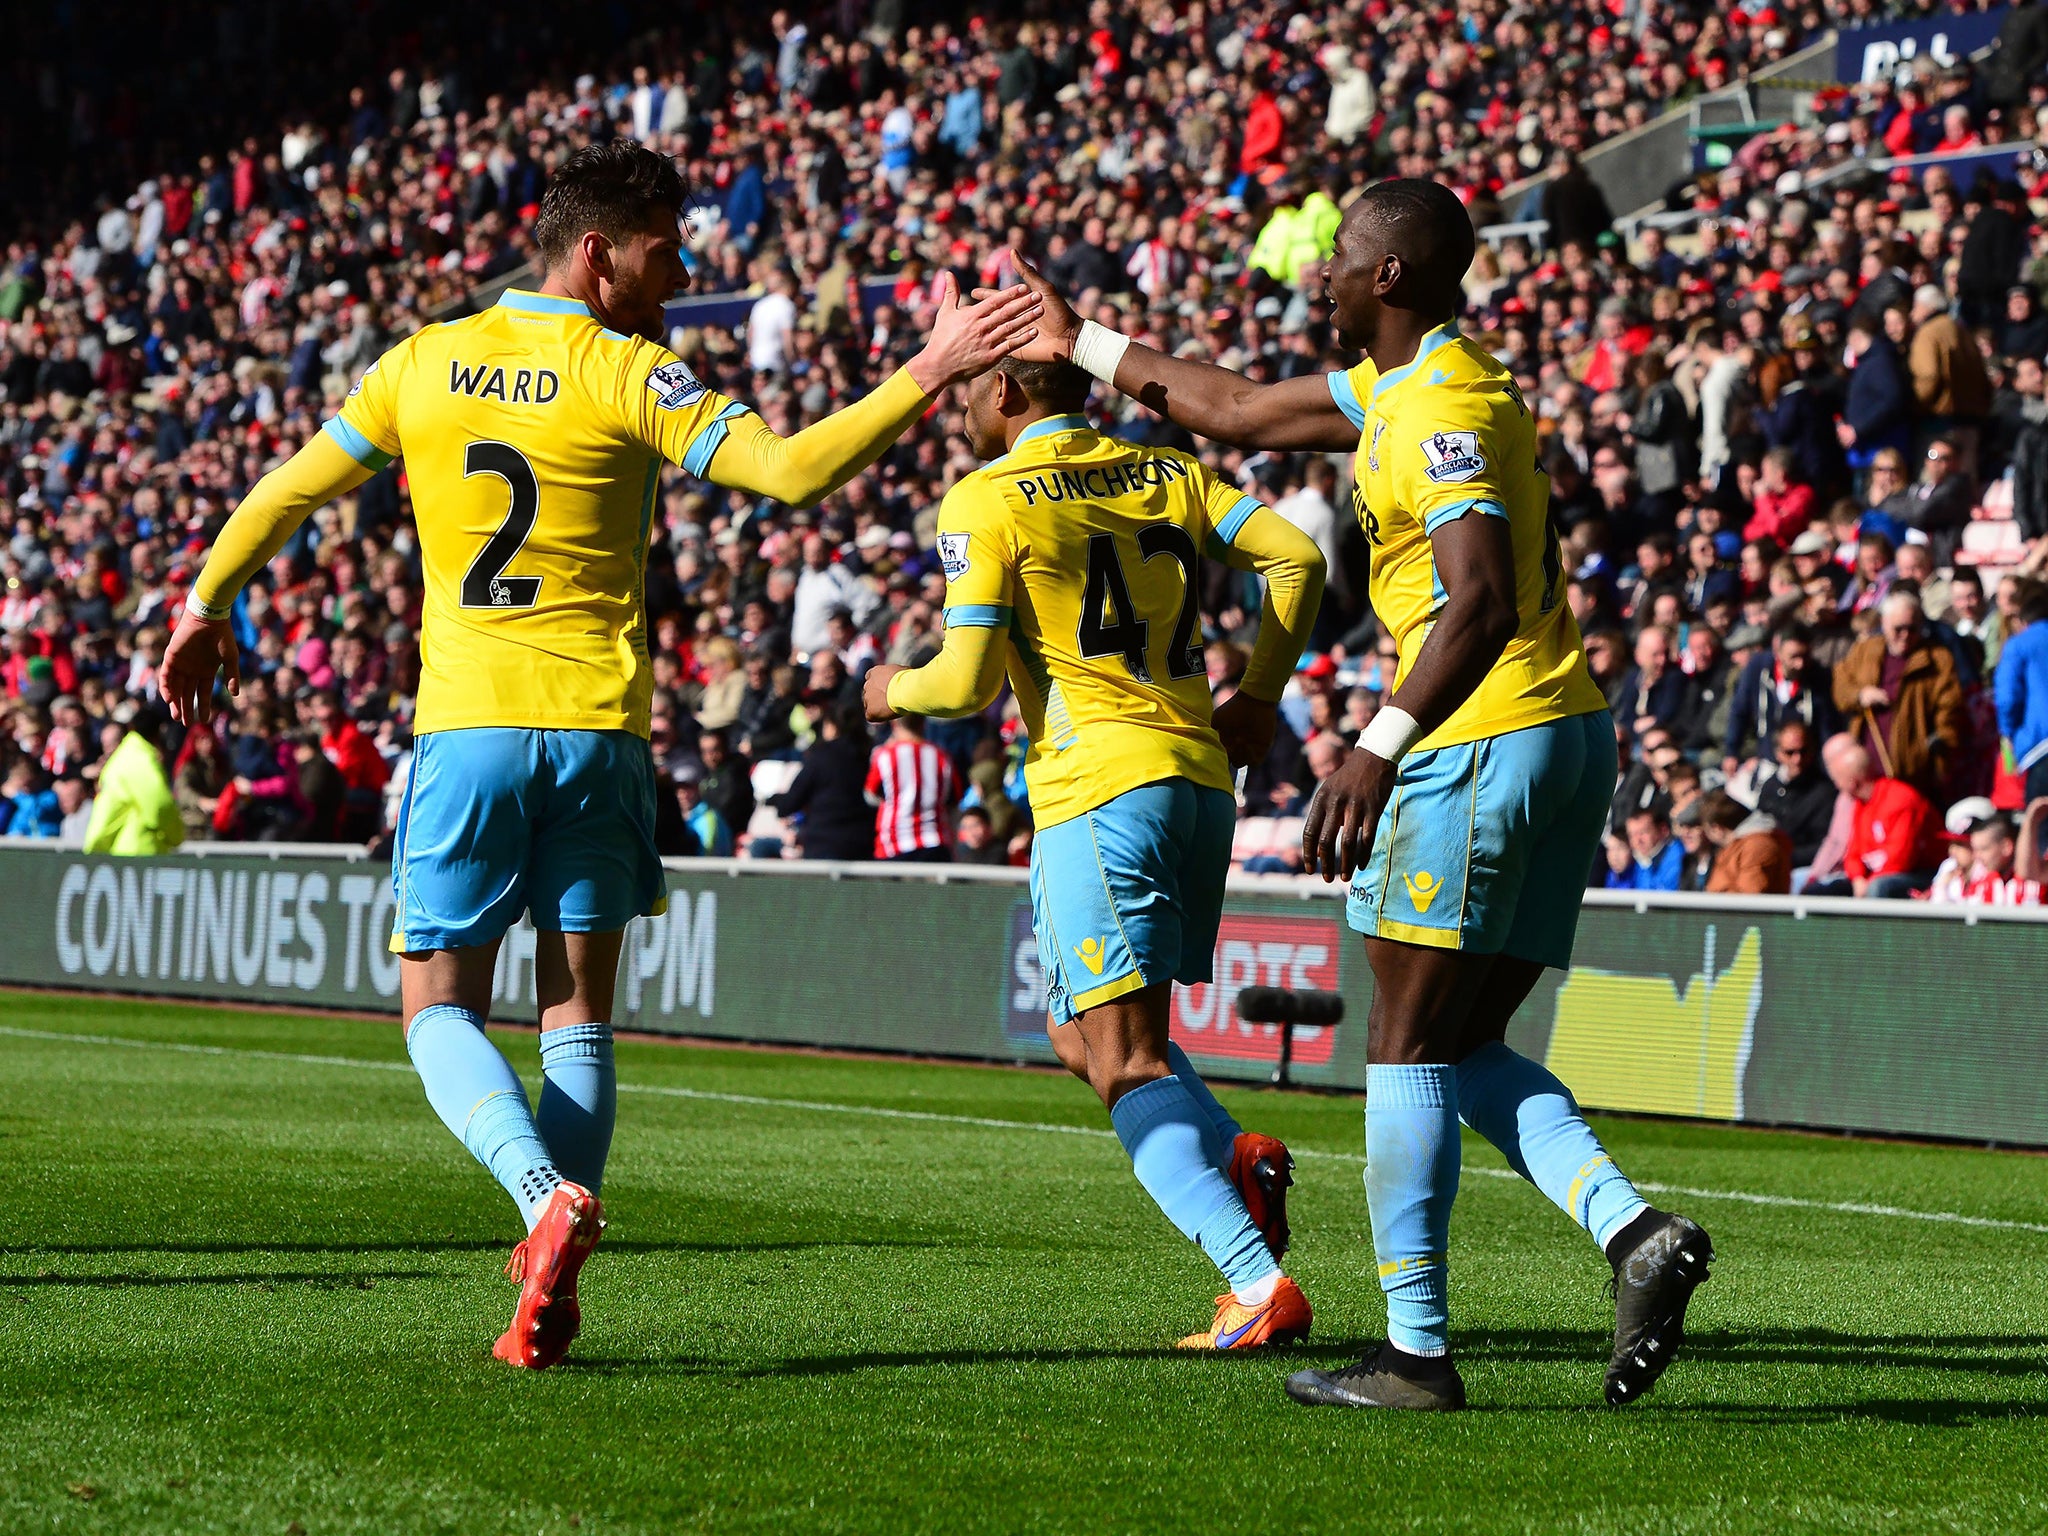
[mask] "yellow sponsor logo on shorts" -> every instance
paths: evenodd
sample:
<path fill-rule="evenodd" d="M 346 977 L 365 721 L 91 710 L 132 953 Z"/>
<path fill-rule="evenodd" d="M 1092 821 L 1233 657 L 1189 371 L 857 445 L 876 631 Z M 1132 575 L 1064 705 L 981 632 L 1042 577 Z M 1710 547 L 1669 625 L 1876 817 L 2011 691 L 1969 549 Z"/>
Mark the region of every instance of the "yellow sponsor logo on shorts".
<path fill-rule="evenodd" d="M 1435 897 L 1443 890 L 1444 882 L 1427 870 L 1423 870 L 1412 876 L 1404 873 L 1402 877 L 1412 904 L 1418 913 L 1426 914 Z"/>
<path fill-rule="evenodd" d="M 1093 975 L 1100 975 L 1106 962 L 1106 945 L 1102 939 L 1091 937 L 1075 947 L 1075 953 Z"/>

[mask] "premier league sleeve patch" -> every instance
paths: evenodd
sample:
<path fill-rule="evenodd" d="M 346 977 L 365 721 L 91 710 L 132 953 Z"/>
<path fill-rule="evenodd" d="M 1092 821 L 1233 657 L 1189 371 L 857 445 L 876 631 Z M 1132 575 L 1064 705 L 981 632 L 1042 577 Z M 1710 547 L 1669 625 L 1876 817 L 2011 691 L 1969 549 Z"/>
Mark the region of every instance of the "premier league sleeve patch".
<path fill-rule="evenodd" d="M 1425 474 L 1435 484 L 1456 484 L 1472 480 L 1486 470 L 1486 461 L 1479 448 L 1477 431 L 1439 431 L 1424 439 L 1420 445 L 1426 459 Z"/>
<path fill-rule="evenodd" d="M 659 407 L 665 410 L 677 410 L 694 402 L 706 392 L 706 388 L 683 362 L 676 360 L 658 366 L 650 373 L 646 386 L 657 395 Z"/>
<path fill-rule="evenodd" d="M 970 535 L 964 532 L 956 533 L 940 533 L 937 538 L 937 547 L 942 569 L 948 581 L 958 580 L 966 574 L 970 567 L 969 553 Z"/>

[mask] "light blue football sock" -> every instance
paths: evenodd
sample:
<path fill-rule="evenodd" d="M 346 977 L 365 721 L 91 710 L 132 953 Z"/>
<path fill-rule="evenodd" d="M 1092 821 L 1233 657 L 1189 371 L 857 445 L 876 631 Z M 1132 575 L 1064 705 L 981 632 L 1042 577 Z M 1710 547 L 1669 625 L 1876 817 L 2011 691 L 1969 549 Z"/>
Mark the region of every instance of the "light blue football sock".
<path fill-rule="evenodd" d="M 1208 1129 L 1204 1140 L 1212 1164 L 1227 1177 L 1236 1138 L 1241 1132 L 1240 1125 L 1213 1095 L 1181 1047 L 1176 1043 L 1168 1042 L 1167 1059 L 1170 1070 L 1180 1080 L 1207 1118 Z"/>
<path fill-rule="evenodd" d="M 608 1023 L 596 1022 L 544 1031 L 540 1037 L 540 1058 L 543 1075 L 535 1122 L 563 1177 L 599 1194 L 614 1127 L 616 1108 L 616 1079 L 611 1028 Z"/>
<path fill-rule="evenodd" d="M 447 1126 L 494 1176 L 518 1204 L 530 1232 L 561 1177 L 536 1126 L 521 1080 L 483 1032 L 483 1020 L 471 1010 L 445 1004 L 420 1009 L 406 1030 L 406 1045 L 433 1108 Z"/>
<path fill-rule="evenodd" d="M 1381 1284 L 1387 1298 L 1389 1339 L 1397 1348 L 1419 1356 L 1440 1356 L 1448 1353 L 1447 1250 L 1450 1217 L 1458 1186 L 1461 1158 L 1455 1068 L 1447 1064 L 1371 1064 L 1367 1071 L 1365 1184 Z"/>
<path fill-rule="evenodd" d="M 1210 1119 L 1178 1075 L 1167 1075 L 1124 1093 L 1111 1109 L 1112 1126 L 1132 1160 L 1139 1182 L 1183 1235 L 1198 1243 L 1235 1291 L 1244 1291 L 1281 1269 L 1234 1188 L 1210 1159 L 1207 1142 L 1214 1132 Z"/>
<path fill-rule="evenodd" d="M 1648 1206 L 1590 1129 L 1568 1088 L 1548 1068 L 1494 1041 L 1474 1052 L 1457 1067 L 1457 1105 L 1463 1121 L 1501 1151 L 1512 1167 L 1575 1220 L 1602 1246 Z"/>

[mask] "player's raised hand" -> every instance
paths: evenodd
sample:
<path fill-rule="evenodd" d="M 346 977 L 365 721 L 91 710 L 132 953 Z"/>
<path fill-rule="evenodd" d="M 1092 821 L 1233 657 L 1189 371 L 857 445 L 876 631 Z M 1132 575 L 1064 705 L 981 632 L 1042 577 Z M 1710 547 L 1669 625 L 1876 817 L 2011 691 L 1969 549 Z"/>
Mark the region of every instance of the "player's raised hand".
<path fill-rule="evenodd" d="M 1397 772 L 1395 764 L 1362 747 L 1352 752 L 1343 764 L 1324 781 L 1312 798 L 1305 819 L 1302 847 L 1304 871 L 1321 874 L 1326 884 L 1340 876 L 1348 883 L 1354 873 L 1368 862 L 1375 840 L 1377 824 L 1391 794 Z"/>
<path fill-rule="evenodd" d="M 1034 339 L 1042 305 L 1039 296 L 1026 287 L 1010 288 L 977 303 L 964 303 L 951 272 L 941 272 L 937 285 L 938 308 L 927 344 L 907 365 L 915 382 L 926 394 L 935 394 L 950 385 L 978 375 Z"/>
<path fill-rule="evenodd" d="M 1019 253 L 1011 250 L 1007 261 L 1019 278 L 1023 289 L 1033 293 L 1042 302 L 1036 337 L 1016 349 L 1014 354 L 1022 360 L 1036 362 L 1070 362 L 1074 343 L 1081 329 L 1081 320 L 1055 286 L 1041 274 Z M 992 290 L 976 290 L 977 297 Z M 1011 292 L 1015 289 L 1001 289 L 994 292 Z"/>
<path fill-rule="evenodd" d="M 1277 704 L 1256 698 L 1239 689 L 1213 710 L 1212 722 L 1232 768 L 1245 768 L 1264 761 L 1271 751 L 1277 728 Z"/>
<path fill-rule="evenodd" d="M 229 695 L 239 694 L 239 653 L 230 622 L 225 620 L 210 622 L 199 619 L 188 610 L 180 619 L 158 670 L 158 688 L 173 719 L 184 726 L 209 724 L 213 715 L 213 689 L 216 676 L 225 674 Z"/>

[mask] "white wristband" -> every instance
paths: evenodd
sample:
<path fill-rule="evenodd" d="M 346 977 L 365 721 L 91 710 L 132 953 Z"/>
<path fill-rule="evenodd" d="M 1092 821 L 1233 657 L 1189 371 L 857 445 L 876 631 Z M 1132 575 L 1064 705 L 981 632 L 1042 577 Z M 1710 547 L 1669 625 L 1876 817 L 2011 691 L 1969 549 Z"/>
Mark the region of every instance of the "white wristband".
<path fill-rule="evenodd" d="M 201 600 L 195 592 L 188 592 L 185 602 L 185 611 L 195 618 L 203 622 L 214 623 L 222 622 L 231 616 L 231 606 L 213 607 Z"/>
<path fill-rule="evenodd" d="M 1072 350 L 1072 363 L 1101 381 L 1113 385 L 1118 366 L 1130 343 L 1130 338 L 1092 321 L 1084 321 Z"/>
<path fill-rule="evenodd" d="M 1423 728 L 1408 712 L 1392 705 L 1384 705 L 1359 735 L 1356 746 L 1389 762 L 1398 763 L 1424 734 Z"/>

